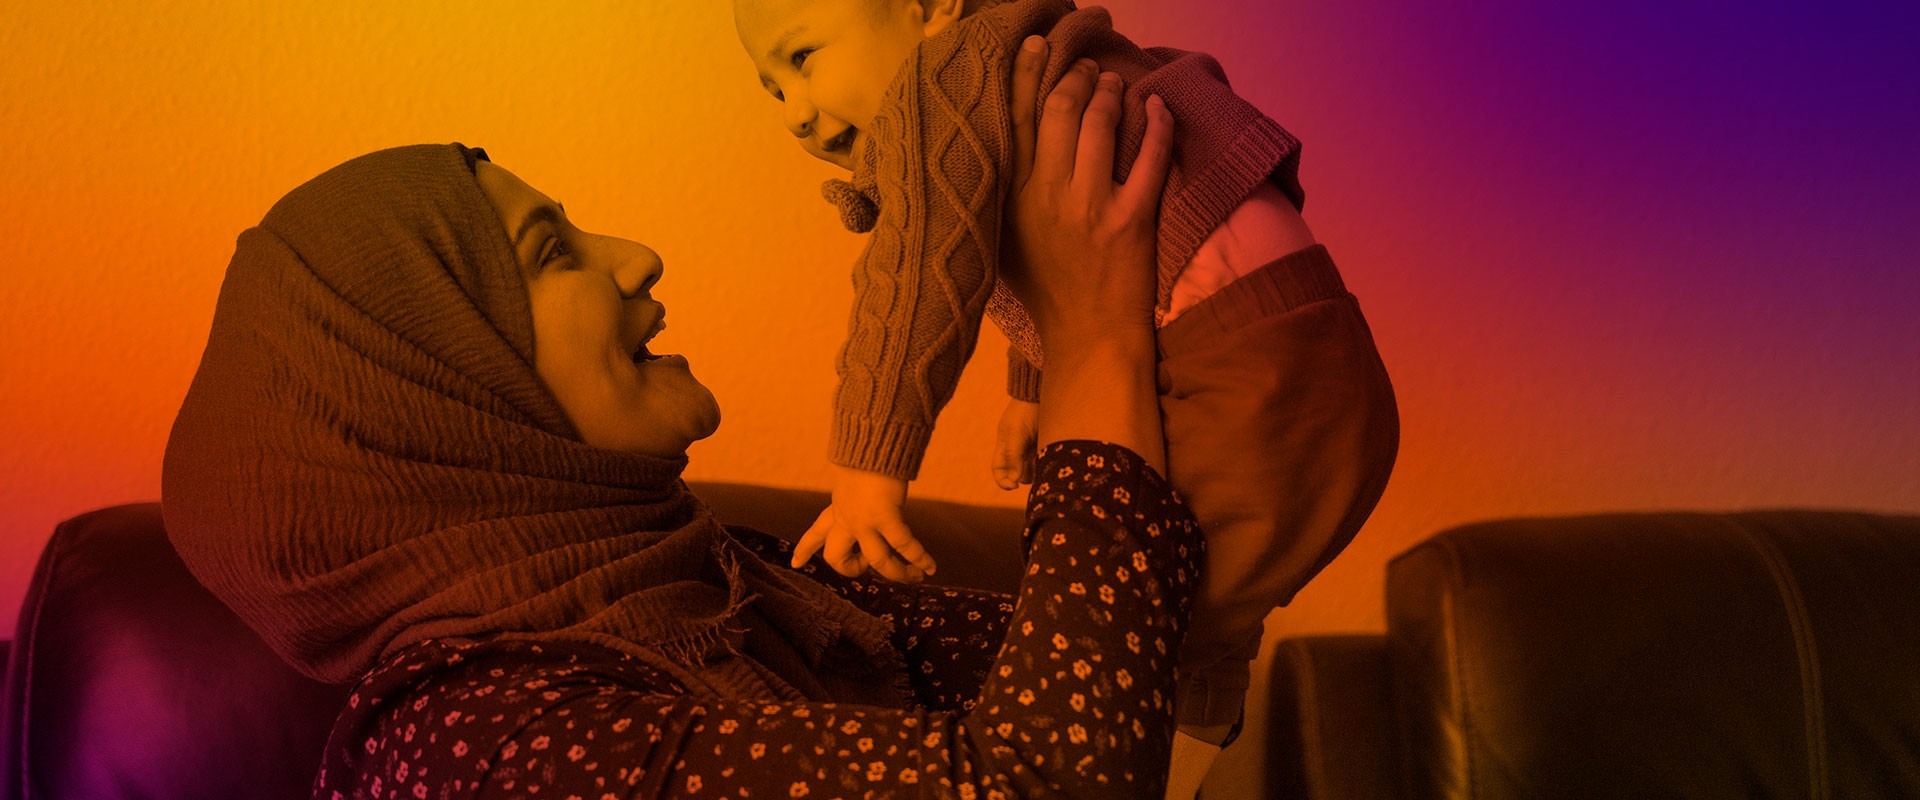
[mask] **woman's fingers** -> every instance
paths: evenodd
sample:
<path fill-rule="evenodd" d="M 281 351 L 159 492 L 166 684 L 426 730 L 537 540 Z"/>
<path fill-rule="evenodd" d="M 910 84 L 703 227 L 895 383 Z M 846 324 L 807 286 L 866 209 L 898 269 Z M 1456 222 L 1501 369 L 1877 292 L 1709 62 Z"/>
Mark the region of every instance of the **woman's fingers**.
<path fill-rule="evenodd" d="M 1086 106 L 1081 119 L 1073 175 L 1073 179 L 1095 193 L 1110 190 L 1113 185 L 1114 146 L 1115 132 L 1121 118 L 1121 96 L 1122 82 L 1117 73 L 1105 72 L 1099 75 L 1092 95 Z"/>
<path fill-rule="evenodd" d="M 1172 161 L 1174 119 L 1159 95 L 1153 95 L 1146 102 L 1147 126 L 1140 150 L 1119 195 L 1121 201 L 1128 209 L 1139 210 L 1149 205 L 1157 210 Z"/>
<path fill-rule="evenodd" d="M 1065 184 L 1073 174 L 1073 159 L 1078 143 L 1082 115 L 1093 93 L 1096 67 L 1092 60 L 1081 59 L 1061 77 L 1046 99 L 1038 124 L 1038 133 L 1031 176 L 1046 183 Z"/>
<path fill-rule="evenodd" d="M 1046 61 L 1047 43 L 1044 37 L 1035 34 L 1026 39 L 1015 57 L 1010 94 L 1013 147 L 1012 177 L 1014 187 L 1023 183 L 1031 171 L 1035 144 L 1037 106 L 1040 83 Z"/>

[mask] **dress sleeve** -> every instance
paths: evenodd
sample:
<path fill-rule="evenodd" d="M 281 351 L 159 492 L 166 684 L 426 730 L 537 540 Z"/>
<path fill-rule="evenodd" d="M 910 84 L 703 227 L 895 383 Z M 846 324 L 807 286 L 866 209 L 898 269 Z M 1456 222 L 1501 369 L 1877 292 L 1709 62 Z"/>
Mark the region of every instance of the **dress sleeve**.
<path fill-rule="evenodd" d="M 1029 507 L 1045 540 L 1035 546 L 1011 613 L 1004 620 L 952 615 L 952 599 L 943 597 L 926 627 L 900 625 L 894 635 L 928 642 L 908 671 L 943 674 L 942 679 L 909 678 L 940 704 L 900 707 L 695 690 L 675 676 L 599 645 L 548 647 L 549 643 L 426 642 L 382 663 L 357 689 L 328 743 L 317 781 L 321 794 L 379 794 L 397 760 L 410 764 L 416 795 L 438 792 L 450 776 L 485 775 L 486 786 L 506 789 L 532 779 L 560 794 L 599 796 L 615 765 L 673 765 L 672 769 L 627 769 L 631 797 L 957 796 L 962 797 L 1162 797 L 1175 727 L 1177 653 L 1188 618 L 1201 547 L 1197 531 L 1175 494 L 1137 455 L 1109 443 L 1069 440 L 1050 444 L 1040 456 L 1052 475 Z M 432 728 L 442 745 L 421 752 L 412 731 Z"/>
<path fill-rule="evenodd" d="M 1040 448 L 1034 482 L 1029 494 L 1025 547 L 1030 563 L 1035 561 L 1035 548 L 1050 546 L 1062 539 L 1054 529 L 1060 525 L 1101 531 L 1112 541 L 1134 547 L 1132 570 L 1143 575 L 1157 575 L 1178 586 L 1169 595 L 1178 598 L 1176 612 L 1184 618 L 1205 546 L 1198 525 L 1186 503 L 1161 474 L 1130 448 L 1110 442 L 1083 439 L 1054 441 Z"/>

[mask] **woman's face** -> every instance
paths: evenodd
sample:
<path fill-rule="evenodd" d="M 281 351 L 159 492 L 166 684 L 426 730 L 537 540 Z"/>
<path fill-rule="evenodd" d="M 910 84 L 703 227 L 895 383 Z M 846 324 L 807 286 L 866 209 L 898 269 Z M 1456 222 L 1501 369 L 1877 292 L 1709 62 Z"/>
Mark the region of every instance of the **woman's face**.
<path fill-rule="evenodd" d="M 535 369 L 585 442 L 595 446 L 670 458 L 681 456 L 691 443 L 711 435 L 719 424 L 719 408 L 711 392 L 692 375 L 686 358 L 678 355 L 653 356 L 645 344 L 665 326 L 665 307 L 649 293 L 664 272 L 660 257 L 648 247 L 630 240 L 584 232 L 570 224 L 559 205 L 502 167 L 483 161 L 475 163 L 477 179 L 502 221 L 529 291 L 534 331 Z"/>

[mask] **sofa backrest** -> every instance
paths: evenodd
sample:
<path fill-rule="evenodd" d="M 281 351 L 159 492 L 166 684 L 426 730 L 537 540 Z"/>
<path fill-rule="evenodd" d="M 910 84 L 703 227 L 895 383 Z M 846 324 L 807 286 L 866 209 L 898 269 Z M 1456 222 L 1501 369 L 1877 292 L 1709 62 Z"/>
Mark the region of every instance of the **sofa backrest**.
<path fill-rule="evenodd" d="M 1765 510 L 1729 513 L 1652 513 L 1504 520 L 1453 528 L 1393 559 L 1388 567 L 1387 635 L 1405 781 L 1415 797 L 1490 800 L 1551 797 L 1776 798 L 1920 797 L 1920 517 L 1809 510 Z"/>

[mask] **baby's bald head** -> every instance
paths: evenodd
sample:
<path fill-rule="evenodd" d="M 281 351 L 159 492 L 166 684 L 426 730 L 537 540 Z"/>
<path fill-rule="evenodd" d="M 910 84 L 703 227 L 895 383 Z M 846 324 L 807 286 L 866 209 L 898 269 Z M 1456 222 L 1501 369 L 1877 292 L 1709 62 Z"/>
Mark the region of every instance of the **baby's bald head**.
<path fill-rule="evenodd" d="M 734 0 L 736 28 L 743 47 L 756 67 L 761 85 L 782 105 L 783 123 L 808 153 L 851 170 L 854 141 L 862 130 L 869 128 L 896 73 L 921 41 L 945 31 L 968 12 L 969 6 L 997 0 Z"/>

